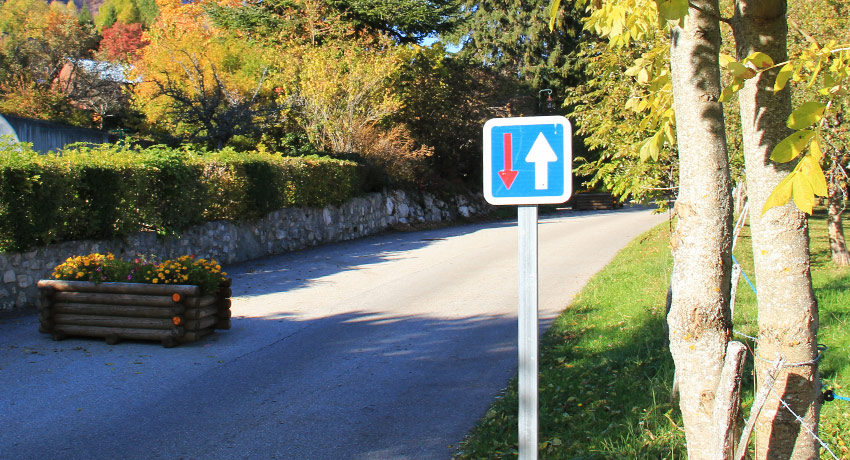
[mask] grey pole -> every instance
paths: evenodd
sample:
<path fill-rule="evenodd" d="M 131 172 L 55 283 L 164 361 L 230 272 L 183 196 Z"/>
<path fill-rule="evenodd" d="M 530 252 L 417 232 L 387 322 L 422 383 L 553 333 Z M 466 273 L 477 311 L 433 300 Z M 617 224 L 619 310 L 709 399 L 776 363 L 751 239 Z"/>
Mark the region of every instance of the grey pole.
<path fill-rule="evenodd" d="M 519 460 L 537 460 L 538 456 L 538 249 L 538 209 L 536 205 L 522 205 L 518 207 L 519 289 L 518 333 L 519 369 L 519 417 L 518 421 L 519 437 Z"/>

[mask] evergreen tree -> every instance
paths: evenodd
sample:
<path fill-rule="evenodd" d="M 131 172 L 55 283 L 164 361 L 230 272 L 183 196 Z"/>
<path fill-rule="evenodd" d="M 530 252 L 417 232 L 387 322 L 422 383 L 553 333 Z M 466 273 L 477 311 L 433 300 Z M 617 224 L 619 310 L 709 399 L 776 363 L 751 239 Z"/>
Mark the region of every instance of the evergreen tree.
<path fill-rule="evenodd" d="M 341 13 L 358 28 L 386 33 L 400 43 L 418 43 L 431 34 L 448 33 L 454 29 L 460 8 L 459 0 L 330 0 L 329 4 Z"/>
<path fill-rule="evenodd" d="M 155 0 L 137 0 L 136 5 L 138 9 L 140 17 L 140 21 L 146 28 L 153 24 L 159 13 Z"/>
<path fill-rule="evenodd" d="M 225 28 L 242 30 L 259 36 L 287 35 L 287 31 L 302 35 L 306 32 L 311 38 L 311 43 L 319 45 L 326 37 L 312 33 L 318 31 L 322 35 L 332 35 L 342 29 L 350 29 L 373 36 L 384 34 L 403 44 L 418 43 L 430 35 L 450 32 L 456 25 L 460 7 L 459 0 L 250 0 L 237 7 L 216 5 L 212 3 L 205 5 L 205 9 L 217 25 Z"/>
<path fill-rule="evenodd" d="M 552 88 L 556 96 L 563 93 L 566 88 L 581 81 L 581 68 L 575 54 L 579 43 L 578 38 L 582 30 L 581 11 L 566 3 L 557 13 L 557 28 L 549 30 L 549 0 L 467 0 L 462 7 L 464 26 L 456 32 L 447 36 L 448 40 L 462 45 L 461 55 L 473 59 L 506 75 L 518 76 L 537 89 Z"/>
<path fill-rule="evenodd" d="M 155 0 L 106 0 L 100 8 L 99 12 L 95 20 L 99 31 L 112 27 L 116 22 L 121 22 L 127 25 L 136 23 L 140 23 L 146 28 L 153 24 L 159 13 Z"/>
<path fill-rule="evenodd" d="M 83 4 L 79 12 L 78 19 L 79 24 L 86 26 L 94 26 L 94 19 L 89 6 L 87 4 Z"/>
<path fill-rule="evenodd" d="M 99 32 L 113 26 L 117 20 L 117 12 L 115 7 L 112 2 L 108 1 L 101 6 L 95 19 L 95 23 Z"/>
<path fill-rule="evenodd" d="M 118 22 L 125 24 L 133 24 L 141 22 L 141 16 L 140 11 L 135 0 L 116 0 L 117 23 Z"/>

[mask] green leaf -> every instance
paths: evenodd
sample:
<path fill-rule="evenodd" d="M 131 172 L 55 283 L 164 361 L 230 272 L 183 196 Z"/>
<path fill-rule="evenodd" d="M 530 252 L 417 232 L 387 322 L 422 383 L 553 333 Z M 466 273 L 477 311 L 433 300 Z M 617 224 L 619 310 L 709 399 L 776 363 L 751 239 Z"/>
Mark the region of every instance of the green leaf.
<path fill-rule="evenodd" d="M 653 160 L 658 162 L 660 151 L 662 150 L 664 143 L 664 130 L 660 129 L 652 138 L 654 145 L 651 152 Z"/>
<path fill-rule="evenodd" d="M 554 31 L 558 11 L 560 6 L 561 0 L 553 0 L 550 6 L 549 15 L 550 13 L 549 26 L 550 32 Z"/>
<path fill-rule="evenodd" d="M 720 65 L 724 68 L 728 67 L 729 64 L 733 62 L 737 62 L 735 58 L 729 55 L 722 53 L 720 53 L 719 58 Z"/>
<path fill-rule="evenodd" d="M 630 67 L 625 71 L 625 75 L 628 76 L 636 76 L 643 68 L 644 67 L 640 64 L 636 63 L 634 66 Z"/>
<path fill-rule="evenodd" d="M 744 87 L 746 81 L 742 78 L 736 78 L 723 90 L 719 99 L 719 102 L 726 102 L 731 99 L 734 94 Z"/>
<path fill-rule="evenodd" d="M 813 189 L 808 179 L 801 174 L 795 174 L 793 181 L 793 198 L 795 204 L 799 210 L 811 215 L 815 201 L 815 197 Z"/>
<path fill-rule="evenodd" d="M 800 174 L 807 179 L 815 195 L 824 197 L 828 195 L 828 188 L 825 176 L 818 162 L 810 155 L 804 157 L 801 161 L 799 167 Z"/>
<path fill-rule="evenodd" d="M 676 140 L 673 128 L 671 123 L 667 123 L 664 127 L 665 134 L 667 138 L 667 140 L 670 144 L 672 146 L 676 145 Z"/>
<path fill-rule="evenodd" d="M 823 152 L 820 146 L 820 142 L 818 137 L 816 137 L 811 141 L 810 148 L 810 155 L 815 162 L 819 164 L 823 157 Z"/>
<path fill-rule="evenodd" d="M 785 205 L 792 196 L 793 188 L 793 179 L 797 174 L 796 170 L 787 176 L 776 186 L 767 199 L 762 209 L 762 215 L 772 208 Z"/>
<path fill-rule="evenodd" d="M 806 147 L 815 135 L 814 131 L 804 129 L 793 133 L 778 143 L 770 155 L 770 160 L 780 163 L 784 163 L 792 160 L 798 156 Z"/>
<path fill-rule="evenodd" d="M 803 104 L 791 113 L 786 123 L 788 127 L 795 130 L 799 130 L 807 128 L 818 122 L 822 119 L 827 106 L 826 105 L 816 101 L 810 101 Z"/>
<path fill-rule="evenodd" d="M 730 84 L 724 88 L 719 99 L 719 102 L 724 103 L 722 102 L 727 102 L 731 99 L 735 92 L 732 85 Z"/>
<path fill-rule="evenodd" d="M 748 67 L 741 63 L 737 62 L 731 62 L 728 64 L 728 68 L 732 74 L 736 79 L 748 79 L 753 77 L 756 75 L 756 71 Z"/>
<path fill-rule="evenodd" d="M 651 157 L 657 157 L 658 153 L 652 151 L 655 147 L 654 136 L 644 141 L 639 150 L 640 162 L 646 162 Z"/>
<path fill-rule="evenodd" d="M 782 67 L 779 71 L 774 85 L 774 92 L 782 91 L 786 85 L 789 80 L 793 74 L 794 67 L 793 64 L 789 62 Z"/>
<path fill-rule="evenodd" d="M 748 62 L 752 63 L 757 69 L 762 70 L 774 66 L 774 62 L 772 58 L 768 55 L 762 52 L 755 52 L 744 59 L 744 63 Z"/>
<path fill-rule="evenodd" d="M 817 78 L 822 68 L 822 62 L 818 61 L 815 69 L 810 77 L 809 82 L 807 85 L 807 89 L 811 89 L 817 80 Z"/>
<path fill-rule="evenodd" d="M 641 162 L 646 162 L 650 158 L 657 162 L 664 143 L 664 138 L 665 130 L 662 128 L 655 133 L 652 137 L 644 141 L 640 148 L 639 154 Z"/>
<path fill-rule="evenodd" d="M 672 21 L 679 21 L 685 17 L 688 13 L 689 4 L 688 0 L 656 0 L 657 8 L 662 19 Z"/>

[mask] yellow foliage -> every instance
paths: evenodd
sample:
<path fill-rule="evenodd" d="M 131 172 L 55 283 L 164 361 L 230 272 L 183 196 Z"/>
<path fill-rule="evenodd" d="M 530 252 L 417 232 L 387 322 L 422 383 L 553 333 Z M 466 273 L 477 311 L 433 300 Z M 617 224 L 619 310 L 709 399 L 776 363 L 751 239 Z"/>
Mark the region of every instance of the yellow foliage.
<path fill-rule="evenodd" d="M 164 86 L 181 90 L 190 97 L 214 91 L 219 82 L 225 97 L 232 99 L 250 97 L 254 91 L 272 92 L 272 84 L 264 78 L 268 68 L 266 57 L 268 50 L 231 32 L 216 27 L 206 16 L 203 9 L 204 2 L 183 3 L 179 0 L 157 0 L 161 15 L 144 36 L 151 44 L 145 47 L 136 65 L 135 74 L 143 80 L 134 88 L 134 103 L 144 112 L 151 123 L 168 126 L 173 121 L 169 119 L 172 99 L 162 94 Z M 234 0 L 210 0 L 221 5 L 235 4 Z"/>
<path fill-rule="evenodd" d="M 299 108 L 299 122 L 314 144 L 335 152 L 352 152 L 361 150 L 363 136 L 387 117 L 400 109 L 402 104 L 392 85 L 401 65 L 401 53 L 387 43 L 382 46 L 365 47 L 352 42 L 340 42 L 318 47 L 304 47 L 297 66 L 297 80 L 289 90 L 286 99 L 292 104 Z"/>

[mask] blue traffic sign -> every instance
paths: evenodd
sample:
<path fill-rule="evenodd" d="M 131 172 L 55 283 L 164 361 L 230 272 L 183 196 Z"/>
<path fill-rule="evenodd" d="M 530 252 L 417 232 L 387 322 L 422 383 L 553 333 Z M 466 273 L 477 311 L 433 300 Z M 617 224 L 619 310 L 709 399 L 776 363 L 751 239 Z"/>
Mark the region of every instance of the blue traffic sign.
<path fill-rule="evenodd" d="M 572 134 L 570 122 L 562 116 L 490 119 L 485 125 L 483 141 L 484 147 L 483 157 L 484 195 L 489 203 L 497 205 L 524 205 L 565 203 L 569 198 L 572 190 L 571 170 L 572 166 Z"/>

